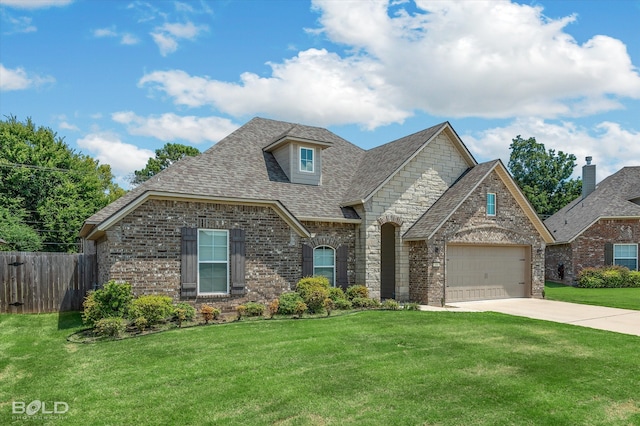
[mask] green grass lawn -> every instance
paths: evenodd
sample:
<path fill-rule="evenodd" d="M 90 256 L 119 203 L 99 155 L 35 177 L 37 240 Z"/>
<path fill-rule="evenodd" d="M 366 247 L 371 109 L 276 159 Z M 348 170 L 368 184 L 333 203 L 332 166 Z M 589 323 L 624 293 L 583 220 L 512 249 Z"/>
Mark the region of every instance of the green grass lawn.
<path fill-rule="evenodd" d="M 465 313 L 397 311 L 370 311 L 322 319 L 245 321 L 164 332 L 132 339 L 88 344 L 69 343 L 65 338 L 82 327 L 78 313 L 31 315 L 0 315 L 0 424 L 42 424 L 48 422 L 12 418 L 12 401 L 64 401 L 70 409 L 62 418 L 50 419 L 52 425 L 179 425 L 184 424 L 251 425 L 640 425 L 640 337 L 492 313 Z"/>
<path fill-rule="evenodd" d="M 611 307 L 618 308 L 640 310 L 640 288 L 579 288 L 551 282 L 545 282 L 545 298 L 551 300 Z"/>

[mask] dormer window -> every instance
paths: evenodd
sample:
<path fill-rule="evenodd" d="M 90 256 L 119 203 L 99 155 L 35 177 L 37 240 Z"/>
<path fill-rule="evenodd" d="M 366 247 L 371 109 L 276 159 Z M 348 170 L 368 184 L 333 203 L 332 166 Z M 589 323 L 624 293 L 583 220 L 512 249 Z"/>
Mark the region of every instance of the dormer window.
<path fill-rule="evenodd" d="M 305 172 L 314 173 L 315 169 L 314 168 L 314 149 L 310 148 L 300 147 L 300 171 Z"/>

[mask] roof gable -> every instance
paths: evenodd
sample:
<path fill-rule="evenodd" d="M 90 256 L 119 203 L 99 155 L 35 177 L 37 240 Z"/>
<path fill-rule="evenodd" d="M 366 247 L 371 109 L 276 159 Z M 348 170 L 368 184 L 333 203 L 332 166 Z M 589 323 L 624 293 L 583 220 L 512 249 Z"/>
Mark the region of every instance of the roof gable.
<path fill-rule="evenodd" d="M 498 176 L 543 239 L 548 243 L 553 242 L 553 237 L 538 216 L 533 208 L 499 159 L 479 164 L 471 168 L 456 181 L 402 237 L 406 240 L 419 240 L 430 239 L 448 220 L 490 174 L 495 171 Z"/>
<path fill-rule="evenodd" d="M 470 166 L 477 164 L 474 158 L 447 121 L 437 125 L 377 147 L 367 151 L 363 156 L 349 188 L 344 197 L 344 205 L 351 205 L 364 203 L 380 188 L 387 182 L 441 133 L 445 132 L 456 148 Z"/>
<path fill-rule="evenodd" d="M 580 196 L 564 207 L 545 221 L 546 226 L 550 229 L 557 243 L 570 243 L 601 218 L 640 218 L 640 206 L 637 201 L 640 196 L 640 166 L 634 167 L 625 167 L 602 181 L 598 184 L 595 190 L 585 197 Z"/>

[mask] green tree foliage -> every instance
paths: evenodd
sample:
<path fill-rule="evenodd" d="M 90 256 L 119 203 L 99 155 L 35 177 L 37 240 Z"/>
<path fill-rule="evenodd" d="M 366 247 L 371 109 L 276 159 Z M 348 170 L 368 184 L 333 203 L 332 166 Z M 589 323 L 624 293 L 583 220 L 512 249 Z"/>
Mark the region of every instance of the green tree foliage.
<path fill-rule="evenodd" d="M 130 181 L 132 185 L 138 185 L 144 182 L 168 167 L 174 163 L 187 156 L 197 156 L 200 152 L 197 148 L 173 143 L 167 143 L 164 147 L 155 151 L 156 154 L 154 158 L 149 158 L 149 159 L 145 167 L 141 170 L 136 170 L 133 175 Z"/>
<path fill-rule="evenodd" d="M 74 152 L 68 145 L 49 128 L 37 127 L 29 118 L 24 122 L 18 121 L 13 115 L 0 122 L 0 205 L 6 209 L 13 215 L 23 219 L 23 223 L 29 226 L 40 235 L 44 242 L 43 251 L 77 251 L 78 233 L 85 219 L 112 201 L 123 195 L 125 191 L 113 182 L 113 176 L 109 165 L 101 165 L 91 157 Z"/>
<path fill-rule="evenodd" d="M 524 140 L 519 134 L 512 142 L 510 146 L 511 153 L 508 167 L 514 178 L 538 214 L 543 216 L 552 215 L 581 194 L 582 182 L 578 179 L 569 179 L 576 165 L 576 157 L 572 154 L 567 154 L 561 151 L 556 152 L 552 149 L 546 150 L 544 144 L 536 142 L 534 137 Z"/>
<path fill-rule="evenodd" d="M 0 206 L 0 237 L 4 242 L 0 244 L 0 251 L 38 251 L 42 249 L 43 243 L 38 233 L 23 222 L 24 211 L 19 214 L 12 214 L 7 208 Z"/>

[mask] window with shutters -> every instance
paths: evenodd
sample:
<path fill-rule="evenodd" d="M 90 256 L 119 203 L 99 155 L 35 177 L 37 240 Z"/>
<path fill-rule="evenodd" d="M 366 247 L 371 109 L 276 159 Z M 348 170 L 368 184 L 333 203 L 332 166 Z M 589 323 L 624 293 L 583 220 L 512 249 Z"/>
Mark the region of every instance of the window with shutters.
<path fill-rule="evenodd" d="M 335 286 L 335 250 L 328 246 L 319 246 L 314 249 L 313 260 L 313 275 L 321 275 L 327 277 L 331 286 Z"/>
<path fill-rule="evenodd" d="M 200 229 L 198 232 L 198 294 L 204 295 L 211 294 L 227 294 L 229 290 L 229 235 L 227 230 L 216 230 Z"/>
<path fill-rule="evenodd" d="M 613 264 L 626 267 L 630 270 L 638 270 L 638 244 L 613 244 Z"/>

